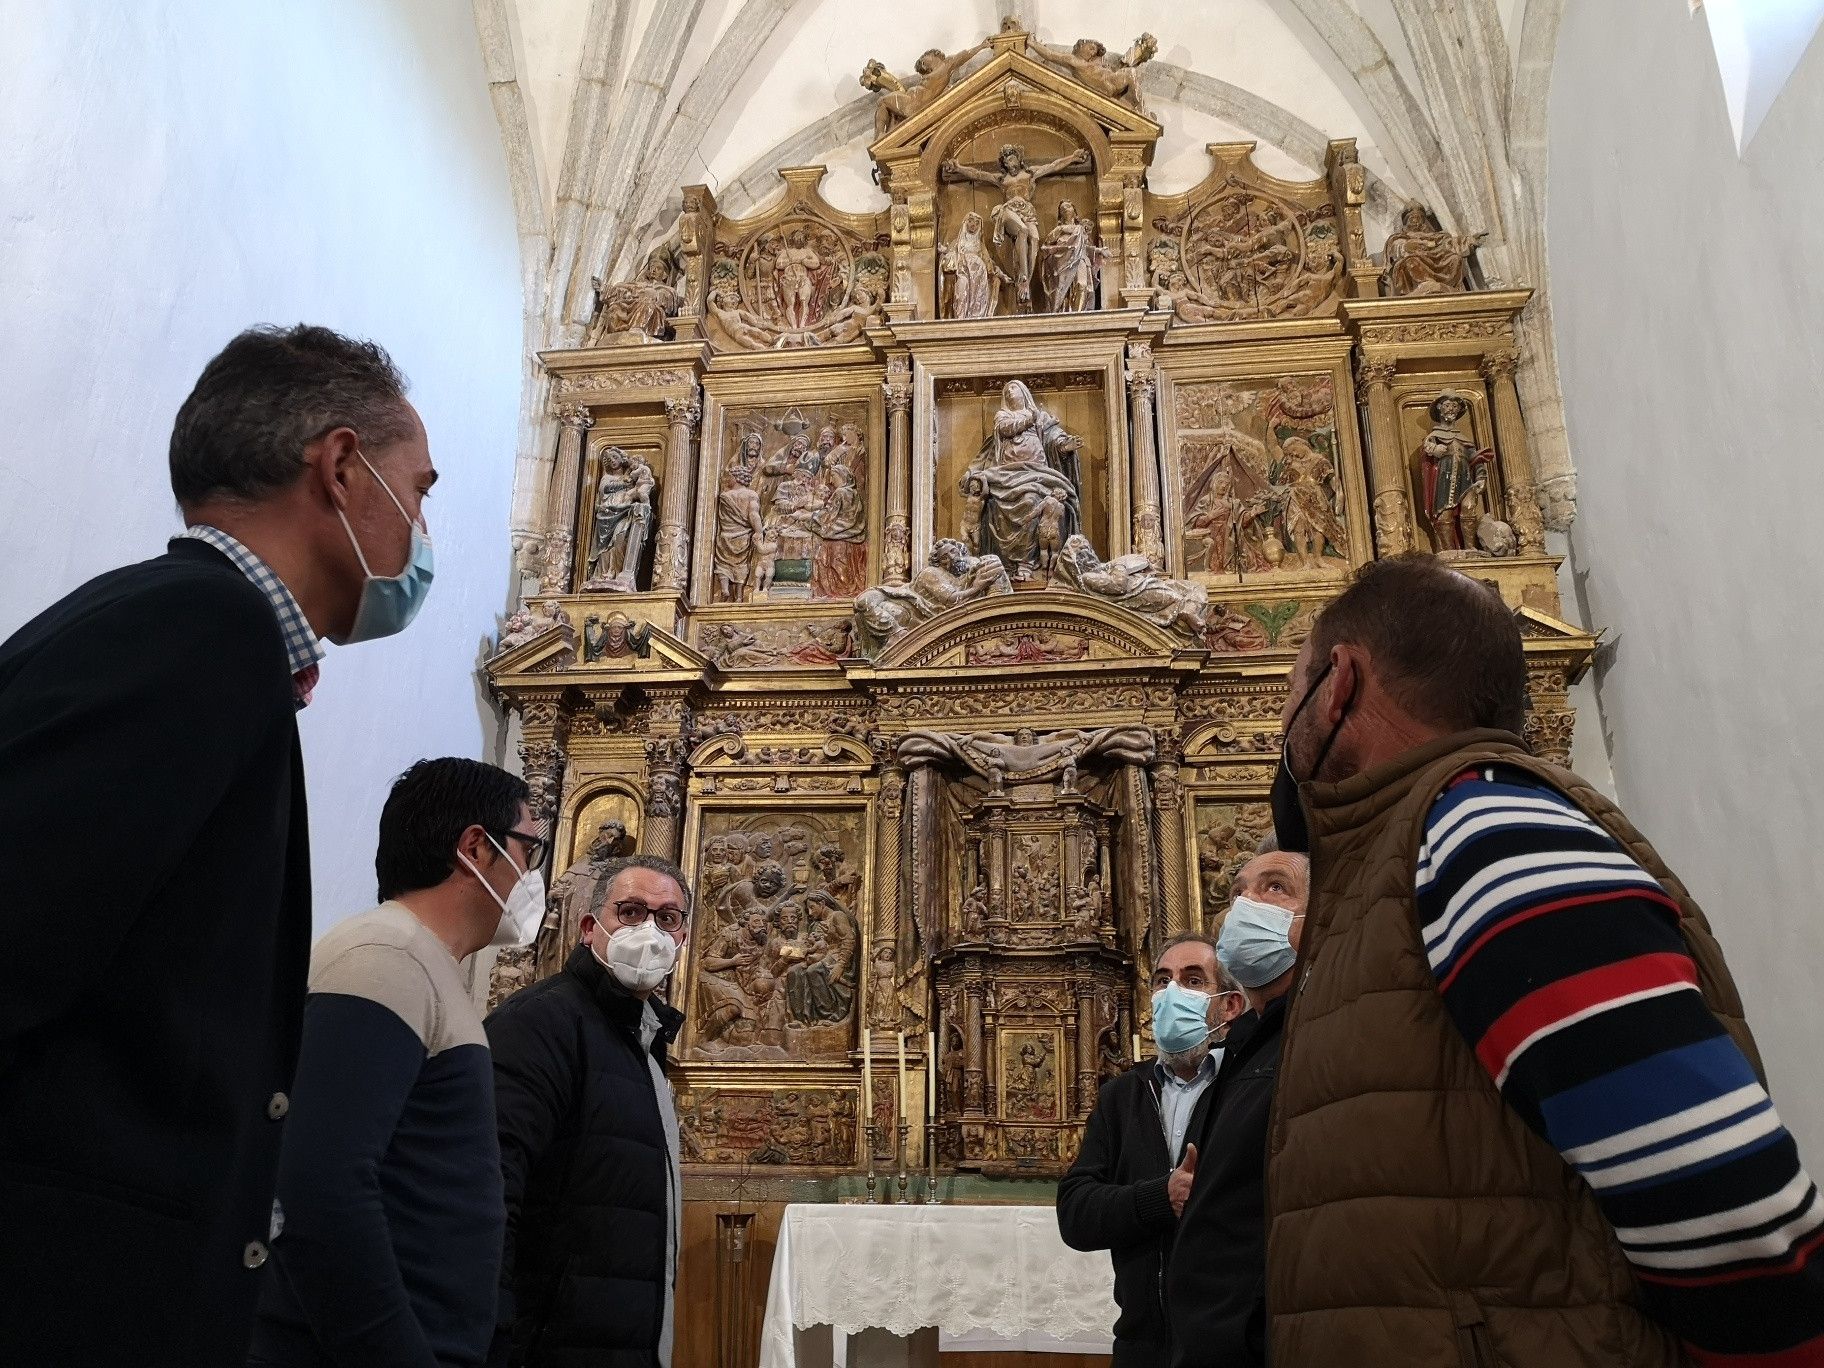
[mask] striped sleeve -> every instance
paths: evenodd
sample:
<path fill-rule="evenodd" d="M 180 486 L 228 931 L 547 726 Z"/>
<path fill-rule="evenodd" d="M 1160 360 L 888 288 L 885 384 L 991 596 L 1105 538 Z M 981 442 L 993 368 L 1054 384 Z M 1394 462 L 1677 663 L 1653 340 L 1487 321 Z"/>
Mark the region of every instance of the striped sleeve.
<path fill-rule="evenodd" d="M 1683 1340 L 1694 1361 L 1705 1368 L 1824 1368 L 1824 1203 L 1752 1067 L 1705 1003 L 1679 927 L 1680 907 L 1605 831 L 1562 795 L 1515 770 L 1471 770 L 1449 785 L 1432 808 L 1417 865 L 1416 892 L 1422 939 L 1448 1011 L 1510 1106 L 1587 1180 L 1637 1275 L 1644 1309 Z"/>

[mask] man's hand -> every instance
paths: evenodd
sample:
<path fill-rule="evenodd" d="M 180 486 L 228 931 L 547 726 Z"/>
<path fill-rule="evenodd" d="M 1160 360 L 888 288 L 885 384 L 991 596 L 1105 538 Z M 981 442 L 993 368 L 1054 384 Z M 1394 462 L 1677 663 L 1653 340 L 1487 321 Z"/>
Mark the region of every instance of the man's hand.
<path fill-rule="evenodd" d="M 1197 1161 L 1197 1152 L 1195 1144 L 1188 1144 L 1182 1163 L 1168 1176 L 1168 1197 L 1175 1215 L 1181 1218 L 1194 1181 Z"/>

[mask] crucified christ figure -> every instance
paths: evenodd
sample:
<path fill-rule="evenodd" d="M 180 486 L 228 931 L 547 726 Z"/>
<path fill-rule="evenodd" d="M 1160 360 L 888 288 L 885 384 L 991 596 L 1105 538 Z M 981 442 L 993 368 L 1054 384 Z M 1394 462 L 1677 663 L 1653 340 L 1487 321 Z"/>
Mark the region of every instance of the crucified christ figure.
<path fill-rule="evenodd" d="M 1011 143 L 1002 147 L 995 168 L 980 168 L 948 159 L 941 164 L 940 175 L 949 182 L 965 181 L 993 186 L 1003 193 L 1003 202 L 990 213 L 993 229 L 992 240 L 995 245 L 1012 242 L 1013 276 L 1019 310 L 1030 313 L 1032 302 L 1031 281 L 1041 242 L 1039 219 L 1033 197 L 1037 181 L 1057 173 L 1088 170 L 1091 165 L 1090 153 L 1083 149 L 1033 167 L 1027 163 L 1022 147 Z"/>

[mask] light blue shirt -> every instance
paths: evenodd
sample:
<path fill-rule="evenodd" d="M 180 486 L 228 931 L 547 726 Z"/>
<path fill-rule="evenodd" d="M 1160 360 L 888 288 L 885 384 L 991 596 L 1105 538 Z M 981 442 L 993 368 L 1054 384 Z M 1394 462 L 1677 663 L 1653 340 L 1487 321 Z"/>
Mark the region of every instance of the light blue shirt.
<path fill-rule="evenodd" d="M 1189 1124 L 1199 1099 L 1214 1080 L 1223 1052 L 1222 1048 L 1213 1046 L 1191 1079 L 1185 1081 L 1162 1063 L 1156 1063 L 1156 1072 L 1160 1083 L 1159 1096 L 1164 1134 L 1173 1166 L 1179 1164 Z"/>

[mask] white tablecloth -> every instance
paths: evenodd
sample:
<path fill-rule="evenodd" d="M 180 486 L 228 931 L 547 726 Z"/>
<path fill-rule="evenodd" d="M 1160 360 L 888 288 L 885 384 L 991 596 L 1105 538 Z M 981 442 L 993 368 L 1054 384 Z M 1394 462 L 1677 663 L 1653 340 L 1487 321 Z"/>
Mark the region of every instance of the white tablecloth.
<path fill-rule="evenodd" d="M 869 1327 L 907 1336 L 924 1327 L 938 1327 L 948 1349 L 981 1343 L 988 1337 L 1029 1348 L 1065 1352 L 1110 1352 L 1115 1314 L 1112 1267 L 1107 1253 L 1079 1253 L 1062 1244 L 1052 1207 L 941 1205 L 793 1204 L 785 1209 L 775 1251 L 762 1336 L 760 1368 L 794 1368 L 794 1327 L 833 1326 L 838 1340 Z"/>

